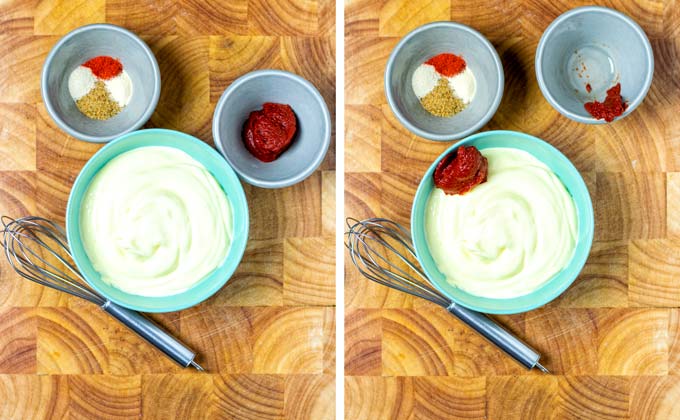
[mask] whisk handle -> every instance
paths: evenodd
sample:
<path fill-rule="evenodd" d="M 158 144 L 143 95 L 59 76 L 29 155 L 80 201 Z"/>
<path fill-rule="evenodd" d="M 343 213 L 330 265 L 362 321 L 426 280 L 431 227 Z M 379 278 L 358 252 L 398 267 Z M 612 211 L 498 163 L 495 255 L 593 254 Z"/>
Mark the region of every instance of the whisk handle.
<path fill-rule="evenodd" d="M 540 354 L 525 343 L 484 314 L 468 309 L 453 302 L 447 309 L 451 313 L 480 334 L 489 341 L 498 347 L 529 370 L 535 367 L 542 368 L 539 363 Z"/>
<path fill-rule="evenodd" d="M 112 302 L 108 301 L 101 306 L 103 310 L 111 315 L 165 354 L 181 366 L 186 368 L 190 365 L 194 365 L 194 360 L 196 353 L 165 331 L 151 320 L 137 312 L 119 306 Z"/>

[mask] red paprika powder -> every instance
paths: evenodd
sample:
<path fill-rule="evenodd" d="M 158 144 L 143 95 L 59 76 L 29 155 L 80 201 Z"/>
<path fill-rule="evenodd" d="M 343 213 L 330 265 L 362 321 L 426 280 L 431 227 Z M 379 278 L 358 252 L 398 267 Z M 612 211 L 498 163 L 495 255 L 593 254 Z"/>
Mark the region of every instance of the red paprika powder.
<path fill-rule="evenodd" d="M 82 66 L 90 68 L 93 74 L 100 79 L 107 80 L 117 76 L 122 72 L 123 68 L 122 63 L 118 60 L 109 56 L 97 56 L 83 63 Z"/>
<path fill-rule="evenodd" d="M 449 53 L 443 53 L 432 57 L 424 63 L 427 64 L 432 65 L 438 73 L 447 77 L 451 77 L 462 72 L 466 67 L 466 62 L 462 57 Z"/>

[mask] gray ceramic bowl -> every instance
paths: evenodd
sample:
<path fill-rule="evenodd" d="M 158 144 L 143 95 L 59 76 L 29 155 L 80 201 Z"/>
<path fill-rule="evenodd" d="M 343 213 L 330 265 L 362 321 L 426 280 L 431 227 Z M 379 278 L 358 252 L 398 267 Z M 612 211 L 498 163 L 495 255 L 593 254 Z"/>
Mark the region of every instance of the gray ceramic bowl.
<path fill-rule="evenodd" d="M 213 118 L 213 135 L 216 146 L 231 166 L 244 181 L 256 186 L 266 188 L 283 188 L 297 183 L 309 177 L 323 160 L 330 144 L 331 130 L 330 114 L 322 96 L 311 83 L 299 76 L 288 72 L 276 70 L 260 70 L 248 73 L 235 81 L 224 91 L 217 105 Z M 266 163 L 258 160 L 246 149 L 242 140 L 242 129 L 251 112 L 260 109 L 266 101 L 291 105 L 297 120 L 297 132 L 290 147 L 274 161 Z"/>
<path fill-rule="evenodd" d="M 585 111 L 584 103 L 595 100 L 604 101 L 607 90 L 617 83 L 621 82 L 621 95 L 628 103 L 628 108 L 619 119 L 631 113 L 644 99 L 652 81 L 654 62 L 651 46 L 642 28 L 629 17 L 617 11 L 603 7 L 588 6 L 573 9 L 561 15 L 551 23 L 541 37 L 535 59 L 536 74 L 540 89 L 548 102 L 561 114 L 575 121 L 590 124 L 604 124 L 605 120 L 597 120 Z M 585 84 L 590 84 L 592 91 L 587 93 Z"/>
<path fill-rule="evenodd" d="M 43 66 L 41 82 L 42 97 L 48 112 L 59 127 L 72 136 L 85 141 L 101 143 L 110 141 L 126 133 L 136 130 L 148 120 L 154 111 L 160 95 L 160 71 L 156 60 L 151 50 L 141 39 L 131 32 L 118 26 L 107 24 L 94 24 L 81 27 L 67 34 L 52 48 Z M 68 85 L 69 76 L 74 69 L 89 59 L 101 55 L 107 55 L 120 59 L 133 82 L 133 94 L 130 102 L 119 114 L 108 120 L 102 121 L 93 120 L 87 117 L 78 110 L 69 92 Z"/>
<path fill-rule="evenodd" d="M 435 22 L 420 27 L 407 34 L 398 44 L 390 55 L 385 72 L 385 90 L 388 102 L 394 114 L 405 127 L 418 136 L 437 141 L 448 141 L 465 137 L 479 130 L 493 117 L 501 101 L 504 87 L 504 75 L 501 61 L 492 44 L 481 34 L 468 26 L 451 22 Z M 412 76 L 416 68 L 431 57 L 446 52 L 461 55 L 476 77 L 477 87 L 475 96 L 466 109 L 452 117 L 444 118 L 433 116 L 424 109 L 412 88 Z"/>

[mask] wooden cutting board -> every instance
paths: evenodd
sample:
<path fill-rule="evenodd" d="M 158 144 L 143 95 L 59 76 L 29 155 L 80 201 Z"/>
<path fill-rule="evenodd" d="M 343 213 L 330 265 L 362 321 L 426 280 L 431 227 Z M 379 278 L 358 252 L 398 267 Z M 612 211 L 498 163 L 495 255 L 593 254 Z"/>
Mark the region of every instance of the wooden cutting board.
<path fill-rule="evenodd" d="M 506 80 L 504 97 L 496 116 L 483 128 L 516 130 L 535 135 L 558 147 L 584 175 L 594 203 L 596 229 L 593 250 L 581 275 L 561 297 L 545 307 L 520 315 L 499 317 L 500 321 L 540 351 L 553 375 L 525 371 L 441 309 L 371 283 L 357 275 L 351 264 L 346 264 L 345 372 L 347 419 L 570 419 L 680 419 L 680 204 L 680 3 L 676 1 L 597 1 L 628 14 L 642 26 L 651 40 L 655 58 L 654 82 L 644 103 L 630 116 L 611 125 L 589 126 L 576 123 L 558 114 L 541 95 L 534 72 L 534 55 L 541 33 L 562 11 L 593 2 L 556 0 L 393 1 L 349 0 L 346 5 L 346 96 L 345 215 L 355 217 L 384 216 L 408 226 L 412 199 L 421 177 L 432 161 L 452 143 L 435 143 L 414 136 L 398 122 L 387 105 L 383 89 L 383 75 L 388 56 L 400 38 L 413 28 L 432 21 L 453 20 L 472 26 L 487 36 L 497 49 L 504 66 Z"/>
<path fill-rule="evenodd" d="M 301 184 L 281 190 L 265 190 L 245 185 L 251 220 L 249 244 L 242 263 L 228 284 L 212 298 L 191 309 L 152 317 L 199 352 L 198 360 L 210 373 L 182 370 L 94 306 L 19 279 L 4 261 L 0 265 L 0 419 L 57 418 L 152 418 L 323 419 L 334 418 L 334 201 L 335 155 L 333 146 L 321 168 Z M 162 75 L 162 92 L 158 106 L 147 126 L 181 130 L 212 144 L 211 126 L 214 107 L 224 89 L 241 74 L 260 68 L 286 69 L 306 77 L 320 90 L 332 112 L 335 104 L 334 1 L 298 0 L 274 3 L 263 0 L 210 1 L 186 0 L 112 0 L 12 1 L 0 3 L 0 213 L 17 217 L 34 213 L 63 223 L 69 189 L 82 166 L 101 146 L 79 141 L 64 134 L 49 117 L 40 96 L 40 70 L 48 52 L 62 35 L 82 25 L 104 21 L 120 25 L 142 35 L 156 55 Z"/>

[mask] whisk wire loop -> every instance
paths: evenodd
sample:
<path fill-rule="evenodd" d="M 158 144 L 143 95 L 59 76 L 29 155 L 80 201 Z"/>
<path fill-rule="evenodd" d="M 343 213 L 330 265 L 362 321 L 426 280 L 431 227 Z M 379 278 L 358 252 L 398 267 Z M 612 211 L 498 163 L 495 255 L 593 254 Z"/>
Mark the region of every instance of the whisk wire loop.
<path fill-rule="evenodd" d="M 362 275 L 377 283 L 424 299 L 446 308 L 451 304 L 450 300 L 434 289 L 429 282 L 425 273 L 421 270 L 416 261 L 417 257 L 407 230 L 402 226 L 390 220 L 381 218 L 372 218 L 360 221 L 349 217 L 346 221 L 348 227 L 346 247 L 348 248 L 352 262 Z M 405 264 L 407 268 L 401 266 L 390 257 L 394 257 Z M 421 280 L 416 279 L 409 271 L 415 273 Z"/>
<path fill-rule="evenodd" d="M 83 278 L 73 263 L 64 230 L 57 224 L 41 217 L 31 216 L 15 219 L 2 215 L 2 245 L 9 263 L 16 272 L 24 278 L 37 283 L 87 300 L 100 306 L 107 301 L 86 286 Z M 55 258 L 54 262 L 48 260 L 50 255 Z"/>

